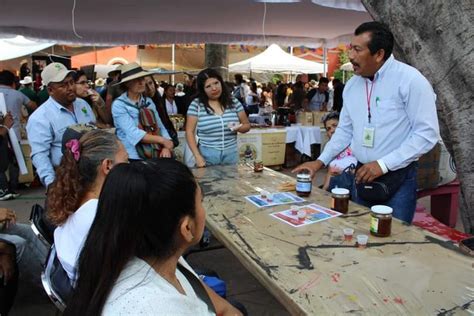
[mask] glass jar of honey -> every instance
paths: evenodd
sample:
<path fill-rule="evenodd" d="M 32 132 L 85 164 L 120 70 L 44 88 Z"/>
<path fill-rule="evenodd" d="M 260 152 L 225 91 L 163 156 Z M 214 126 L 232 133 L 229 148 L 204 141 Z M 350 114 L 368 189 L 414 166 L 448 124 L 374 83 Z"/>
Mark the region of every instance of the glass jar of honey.
<path fill-rule="evenodd" d="M 310 195 L 311 194 L 312 186 L 312 180 L 310 175 L 308 171 L 304 170 L 297 174 L 296 192 L 298 196 L 302 197 L 306 197 Z"/>
<path fill-rule="evenodd" d="M 348 208 L 350 196 L 350 192 L 348 189 L 342 188 L 335 188 L 331 190 L 332 198 L 332 203 L 331 208 L 336 211 L 345 214 L 348 212 Z"/>
<path fill-rule="evenodd" d="M 370 233 L 375 236 L 380 237 L 386 237 L 390 236 L 391 232 L 392 216 L 393 208 L 383 205 L 375 205 L 371 207 L 371 216 Z"/>

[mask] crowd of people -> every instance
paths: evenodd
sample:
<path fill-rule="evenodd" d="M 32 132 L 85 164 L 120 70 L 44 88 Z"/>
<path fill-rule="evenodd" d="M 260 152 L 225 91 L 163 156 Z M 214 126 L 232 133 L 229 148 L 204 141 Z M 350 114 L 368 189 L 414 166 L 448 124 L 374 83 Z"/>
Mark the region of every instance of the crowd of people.
<path fill-rule="evenodd" d="M 27 129 L 32 161 L 41 182 L 47 190 L 47 217 L 55 225 L 54 240 L 58 258 L 74 290 L 67 304 L 66 315 L 154 314 L 158 310 L 164 314 L 239 315 L 243 312 L 219 296 L 200 279 L 182 256 L 190 247 L 199 243 L 204 231 L 205 219 L 202 191 L 189 168 L 174 159 L 173 149 L 178 145 L 177 132 L 170 119 L 175 114 L 186 116 L 185 135 L 196 167 L 238 163 L 237 134 L 250 131 L 248 115 L 270 113 L 279 107 L 289 107 L 296 110 L 329 111 L 322 120 L 330 140 L 319 158 L 295 168 L 295 173 L 307 168 L 312 174 L 329 165 L 323 188 L 330 189 L 332 184 L 349 187 L 356 202 L 370 206 L 374 202 L 357 195 L 355 185 L 376 180 L 394 182 L 392 175 L 396 173 L 398 183 L 385 202 L 394 208 L 394 216 L 409 223 L 413 217 L 416 194 L 416 159 L 432 148 L 439 138 L 434 93 L 428 81 L 415 69 L 394 59 L 392 54 L 393 36 L 385 25 L 375 22 L 361 24 L 355 32 L 349 56 L 356 74 L 345 86 L 339 80 L 320 77 L 319 81 L 259 85 L 237 73 L 234 85 L 224 81 L 219 72 L 210 68 L 202 70 L 188 85 L 158 84 L 151 74 L 135 63 L 123 65 L 109 73 L 107 84 L 97 91 L 91 88 L 84 72 L 70 70 L 60 63 L 50 63 L 40 74 L 49 96 L 42 104 L 30 94 L 15 90 L 13 74 L 7 71 L 0 72 L 0 93 L 4 93 L 9 111 L 0 120 L 0 199 L 5 200 L 16 195 L 18 171 L 8 143 L 8 130 L 17 131 L 20 106 L 25 106 L 29 113 Z M 11 209 L 0 208 L 0 223 L 6 223 L 0 231 L 0 271 L 7 286 L 0 294 L 10 302 L 18 276 L 17 264 L 26 253 L 25 247 L 31 248 L 27 255 L 44 262 L 45 252 L 16 220 L 15 213 Z M 351 165 L 357 168 L 350 183 L 343 183 L 337 178 Z M 1 315 L 8 313 L 8 302 L 0 310 Z M 23 79 L 24 89 L 29 89 L 30 80 Z M 10 175 L 8 182 L 4 174 L 8 168 Z"/>

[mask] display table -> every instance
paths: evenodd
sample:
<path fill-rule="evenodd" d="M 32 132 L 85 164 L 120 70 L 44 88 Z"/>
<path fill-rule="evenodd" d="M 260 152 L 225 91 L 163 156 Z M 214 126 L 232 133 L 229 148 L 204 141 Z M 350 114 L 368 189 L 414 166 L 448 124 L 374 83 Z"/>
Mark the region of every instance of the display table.
<path fill-rule="evenodd" d="M 369 234 L 370 218 L 367 208 L 351 203 L 349 207 L 350 216 L 336 218 L 296 228 L 270 216 L 272 212 L 288 209 L 288 205 L 260 209 L 243 199 L 248 195 L 255 194 L 263 188 L 273 193 L 283 181 L 295 180 L 282 174 L 266 168 L 262 173 L 254 173 L 248 166 L 216 166 L 193 170 L 204 192 L 204 205 L 207 215 L 207 225 L 212 232 L 265 287 L 294 315 L 430 315 L 453 314 L 468 315 L 474 313 L 474 284 L 473 259 L 457 252 L 453 243 L 442 241 L 439 237 L 414 226 L 408 226 L 397 220 L 393 220 L 391 237 L 384 238 L 369 237 L 368 247 L 364 249 L 357 248 L 354 241 L 343 241 L 342 229 L 347 227 L 355 230 L 354 237 L 358 234 Z M 313 192 L 307 200 L 328 207 L 330 203 L 330 197 L 328 193 L 313 188 Z"/>

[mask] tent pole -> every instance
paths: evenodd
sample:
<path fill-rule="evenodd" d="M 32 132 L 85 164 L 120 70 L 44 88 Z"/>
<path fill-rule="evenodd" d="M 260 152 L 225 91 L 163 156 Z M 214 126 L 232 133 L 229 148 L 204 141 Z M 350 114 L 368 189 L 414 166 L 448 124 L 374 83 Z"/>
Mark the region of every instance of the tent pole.
<path fill-rule="evenodd" d="M 175 44 L 172 44 L 172 58 L 171 62 L 172 66 L 172 71 L 174 72 L 175 70 Z M 174 85 L 175 83 L 175 74 L 173 73 L 171 76 L 171 84 Z"/>
<path fill-rule="evenodd" d="M 327 77 L 327 48 L 325 44 L 324 43 L 323 50 L 323 76 L 326 77 Z"/>

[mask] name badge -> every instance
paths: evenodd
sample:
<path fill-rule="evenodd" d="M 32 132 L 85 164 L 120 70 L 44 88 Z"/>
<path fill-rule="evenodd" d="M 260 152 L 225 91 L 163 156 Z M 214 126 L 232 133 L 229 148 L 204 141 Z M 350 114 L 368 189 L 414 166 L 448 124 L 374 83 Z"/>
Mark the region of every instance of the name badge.
<path fill-rule="evenodd" d="M 365 127 L 363 133 L 363 138 L 362 145 L 365 147 L 373 148 L 374 144 L 375 128 L 371 127 Z"/>

